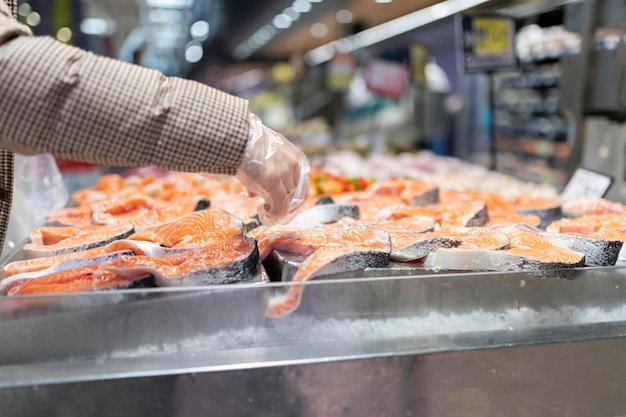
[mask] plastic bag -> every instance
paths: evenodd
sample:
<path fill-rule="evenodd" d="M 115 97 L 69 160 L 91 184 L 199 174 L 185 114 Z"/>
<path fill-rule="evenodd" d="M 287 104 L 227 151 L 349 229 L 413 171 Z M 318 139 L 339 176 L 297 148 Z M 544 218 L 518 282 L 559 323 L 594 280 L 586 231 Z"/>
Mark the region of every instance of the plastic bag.
<path fill-rule="evenodd" d="M 41 154 L 33 156 L 16 155 L 14 166 L 14 182 L 12 206 L 7 233 L 2 251 L 3 257 L 23 243 L 34 228 L 45 224 L 45 215 L 54 210 L 62 208 L 68 203 L 69 193 L 53 156 L 49 154 Z"/>

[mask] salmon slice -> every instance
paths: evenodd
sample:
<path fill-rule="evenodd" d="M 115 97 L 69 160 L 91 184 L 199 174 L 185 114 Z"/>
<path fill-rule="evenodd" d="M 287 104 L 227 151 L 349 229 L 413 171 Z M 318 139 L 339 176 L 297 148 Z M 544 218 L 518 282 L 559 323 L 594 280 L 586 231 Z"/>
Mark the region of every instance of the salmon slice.
<path fill-rule="evenodd" d="M 30 242 L 23 246 L 24 255 L 28 258 L 34 258 L 59 255 L 93 248 L 107 244 L 115 240 L 127 238 L 133 231 L 133 227 L 126 225 L 113 226 L 103 225 L 91 225 L 93 226 L 71 227 L 57 227 L 47 226 L 36 228 L 30 233 Z"/>
<path fill-rule="evenodd" d="M 266 316 L 270 318 L 278 318 L 286 316 L 295 310 L 299 305 L 301 300 L 304 282 L 320 275 L 326 275 L 335 273 L 362 270 L 368 268 L 388 266 L 391 248 L 389 234 L 383 230 L 361 225 L 357 225 L 337 234 L 333 243 L 317 249 L 301 263 L 292 280 L 286 293 L 271 298 L 266 309 Z"/>
<path fill-rule="evenodd" d="M 258 263 L 258 252 L 255 240 L 238 234 L 221 241 L 212 242 L 202 247 L 159 257 L 122 255 L 109 262 L 101 264 L 104 269 L 130 279 L 149 274 L 155 277 L 156 283 L 160 286 L 184 286 L 222 284 L 237 282 L 251 278 L 257 271 Z"/>
<path fill-rule="evenodd" d="M 522 224 L 534 227 L 538 227 L 541 223 L 541 217 L 533 214 L 521 214 L 514 212 L 504 213 L 506 212 L 499 212 L 493 213 L 489 210 L 489 221 L 483 227 L 496 228 L 508 226 L 513 226 L 518 224 Z"/>
<path fill-rule="evenodd" d="M 594 215 L 615 213 L 622 214 L 626 214 L 626 208 L 623 204 L 615 202 L 602 198 L 581 197 L 573 200 L 567 201 L 562 204 L 562 209 L 564 214 L 569 217 L 577 217 L 585 215 Z"/>
<path fill-rule="evenodd" d="M 125 252 L 132 253 L 136 255 L 161 256 L 168 253 L 179 251 L 166 248 L 154 243 L 138 241 L 132 241 L 124 239 L 120 239 L 105 245 L 86 250 L 45 257 L 28 259 L 11 262 L 4 266 L 4 272 L 6 277 L 10 277 L 19 274 L 32 273 L 44 270 L 61 265 L 67 265 L 76 266 L 99 262 L 102 255 L 114 253 Z M 67 262 L 74 259 L 74 264 Z"/>
<path fill-rule="evenodd" d="M 45 216 L 46 223 L 49 225 L 74 226 L 84 226 L 93 224 L 92 217 L 92 212 L 90 206 L 84 204 L 84 206 L 64 208 L 56 210 Z"/>
<path fill-rule="evenodd" d="M 63 270 L 39 277 L 33 279 L 29 279 L 17 282 L 14 285 L 6 286 L 1 290 L 6 294 L 11 296 L 20 295 L 39 294 L 62 293 L 69 293 L 126 287 L 133 285 L 137 281 L 147 277 L 147 273 L 143 276 L 130 278 L 119 276 L 115 272 L 101 269 L 99 265 L 93 264 Z"/>
<path fill-rule="evenodd" d="M 109 198 L 111 194 L 119 191 L 124 188 L 124 180 L 119 174 L 106 174 L 99 177 L 93 187 L 85 188 L 72 192 L 71 199 L 75 205 L 80 206 Z"/>
<path fill-rule="evenodd" d="M 519 227 L 505 227 L 497 230 L 509 238 L 509 248 L 498 250 L 468 249 L 455 248 L 449 249 L 441 249 L 428 255 L 424 263 L 425 267 L 436 270 L 444 269 L 466 271 L 478 270 L 497 271 L 508 271 L 542 269 L 557 269 L 571 267 L 584 266 L 585 254 L 554 244 L 537 232 Z"/>
<path fill-rule="evenodd" d="M 265 260 L 273 250 L 280 250 L 295 254 L 309 255 L 315 250 L 324 245 L 333 244 L 337 244 L 337 235 L 331 232 L 328 232 L 323 229 L 310 229 L 279 227 L 273 227 L 258 231 L 254 234 L 248 234 L 248 236 L 254 236 L 257 241 L 259 252 L 259 261 L 261 262 Z"/>
<path fill-rule="evenodd" d="M 485 202 L 487 206 L 489 220 L 482 226 L 493 228 L 519 224 L 525 224 L 536 227 L 540 225 L 541 221 L 541 217 L 536 215 L 527 213 L 523 214 L 517 211 L 514 203 L 515 199 L 513 197 L 509 198 L 505 198 L 493 193 L 474 191 L 457 191 L 447 190 L 441 192 L 441 201 L 446 203 L 471 202 Z"/>
<path fill-rule="evenodd" d="M 248 197 L 240 195 L 221 195 L 210 197 L 211 208 L 220 209 L 227 211 L 242 219 L 247 219 L 253 217 L 257 214 L 258 208 L 263 202 L 262 198 L 258 197 Z"/>
<path fill-rule="evenodd" d="M 389 232 L 397 232 L 420 233 L 429 232 L 435 229 L 436 225 L 435 219 L 433 217 L 429 216 L 416 215 L 393 220 L 368 221 L 362 223 L 385 230 Z"/>
<path fill-rule="evenodd" d="M 211 209 L 195 212 L 183 216 L 174 221 L 144 229 L 131 235 L 128 239 L 133 240 L 139 240 L 157 243 L 166 247 L 175 248 L 186 248 L 197 247 L 216 240 L 223 240 L 231 236 L 243 233 L 243 224 L 242 220 L 230 213 L 223 210 Z"/>
<path fill-rule="evenodd" d="M 461 241 L 459 248 L 468 249 L 472 249 L 495 250 L 508 248 L 510 243 L 510 238 L 498 230 L 491 229 L 483 227 L 454 227 L 450 228 L 443 228 L 435 232 L 441 236 L 445 236 L 453 239 L 457 239 Z"/>
<path fill-rule="evenodd" d="M 140 230 L 146 227 L 150 227 L 172 221 L 184 215 L 192 212 L 198 208 L 199 201 L 196 197 L 183 199 L 172 202 L 156 201 L 145 196 L 140 198 L 136 196 L 135 197 L 119 201 L 118 204 L 103 204 L 97 203 L 92 206 L 92 216 L 95 223 L 112 225 L 129 224 Z"/>
<path fill-rule="evenodd" d="M 461 240 L 443 236 L 438 236 L 431 234 L 424 235 L 416 233 L 392 231 L 390 234 L 391 247 L 390 260 L 398 262 L 409 262 L 421 259 L 428 255 L 428 254 L 441 248 L 450 248 L 460 246 Z"/>
<path fill-rule="evenodd" d="M 550 198 L 524 195 L 519 195 L 515 196 L 511 196 L 503 197 L 505 201 L 511 203 L 517 213 L 524 215 L 534 215 L 539 217 L 542 219 L 552 219 L 561 216 L 561 205 L 559 201 Z"/>
<path fill-rule="evenodd" d="M 379 212 L 386 207 L 391 206 L 406 205 L 400 196 L 392 195 L 379 195 L 373 196 L 361 191 L 341 194 L 333 196 L 333 199 L 336 204 L 357 204 L 360 219 L 369 221 L 376 220 L 376 217 Z"/>
<path fill-rule="evenodd" d="M 488 221 L 488 215 L 486 203 L 473 201 L 467 202 L 443 204 L 437 204 L 430 206 L 419 207 L 401 206 L 396 206 L 388 207 L 380 211 L 377 216 L 377 220 L 395 220 L 407 217 L 419 215 L 433 217 L 439 225 L 448 227 L 453 226 L 462 226 L 466 227 L 473 226 L 481 226 Z"/>
<path fill-rule="evenodd" d="M 599 214 L 585 215 L 571 219 L 567 218 L 556 220 L 546 227 L 546 231 L 550 233 L 576 233 L 586 235 L 590 235 L 598 231 L 603 228 L 626 228 L 626 215 L 617 213 L 608 213 L 606 214 Z"/>
<path fill-rule="evenodd" d="M 379 181 L 369 186 L 365 194 L 372 196 L 398 196 L 405 203 L 416 206 L 421 205 L 436 204 L 439 199 L 439 190 L 437 186 L 410 179 L 390 178 L 390 179 Z"/>
<path fill-rule="evenodd" d="M 623 239 L 626 239 L 626 234 L 622 234 L 621 239 L 615 234 L 603 233 L 599 231 L 589 236 L 570 234 L 541 233 L 543 237 L 556 244 L 573 250 L 585 254 L 585 265 L 592 266 L 608 266 L 615 265 L 618 260 L 620 252 L 624 243 Z"/>

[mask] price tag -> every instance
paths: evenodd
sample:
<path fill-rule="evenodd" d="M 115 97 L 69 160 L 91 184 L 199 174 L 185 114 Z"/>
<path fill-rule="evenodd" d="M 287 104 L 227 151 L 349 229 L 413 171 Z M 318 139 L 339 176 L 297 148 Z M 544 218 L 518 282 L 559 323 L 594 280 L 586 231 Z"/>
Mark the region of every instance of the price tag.
<path fill-rule="evenodd" d="M 490 16 L 472 17 L 466 16 L 461 19 L 462 32 L 462 38 L 460 43 L 465 70 L 469 72 L 479 72 L 492 71 L 504 68 L 514 68 L 517 64 L 514 43 L 516 25 L 513 19 L 500 16 Z"/>
<path fill-rule="evenodd" d="M 475 40 L 474 52 L 479 55 L 495 54 L 508 53 L 510 46 L 509 40 L 511 36 L 511 24 L 508 19 L 496 18 L 474 18 L 473 25 Z"/>
<path fill-rule="evenodd" d="M 574 174 L 560 195 L 566 199 L 572 199 L 584 197 L 596 198 L 600 198 L 604 196 L 612 183 L 613 179 L 609 176 L 592 171 L 580 167 Z"/>

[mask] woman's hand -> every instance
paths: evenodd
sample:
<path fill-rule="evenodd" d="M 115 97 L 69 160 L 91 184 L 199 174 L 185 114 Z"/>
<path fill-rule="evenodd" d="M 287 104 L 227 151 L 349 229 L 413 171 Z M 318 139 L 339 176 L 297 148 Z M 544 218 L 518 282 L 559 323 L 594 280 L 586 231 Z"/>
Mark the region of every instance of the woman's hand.
<path fill-rule="evenodd" d="M 265 202 L 259 209 L 259 217 L 262 223 L 266 225 L 289 221 L 297 208 L 303 204 L 309 193 L 309 165 L 305 155 L 282 135 L 263 125 L 262 121 L 255 115 L 250 113 L 250 135 L 242 162 L 238 168 L 236 175 L 252 196 L 257 195 L 263 198 Z"/>

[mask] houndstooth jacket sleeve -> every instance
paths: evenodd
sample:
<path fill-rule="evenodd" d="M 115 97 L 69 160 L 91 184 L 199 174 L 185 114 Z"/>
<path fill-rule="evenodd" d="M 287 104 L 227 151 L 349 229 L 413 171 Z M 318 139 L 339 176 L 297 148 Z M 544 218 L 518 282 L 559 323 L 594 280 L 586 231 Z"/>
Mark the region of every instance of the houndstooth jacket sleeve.
<path fill-rule="evenodd" d="M 233 174 L 240 162 L 249 136 L 248 105 L 246 101 L 192 81 L 166 77 L 155 71 L 97 56 L 46 37 L 32 37 L 29 29 L 16 21 L 17 0 L 0 0 L 0 249 L 8 226 L 13 188 L 13 152 L 28 154 L 48 152 L 63 158 L 114 166 L 133 167 L 153 165 L 172 170 Z"/>
<path fill-rule="evenodd" d="M 249 135 L 247 101 L 191 80 L 165 76 L 157 71 L 99 56 L 59 42 L 49 37 L 30 37 L 28 29 L 13 20 L 8 8 L 0 2 L 0 112 L 0 147 L 17 153 L 30 154 L 48 152 L 63 158 L 105 165 L 131 167 L 153 165 L 172 170 L 233 174 L 241 161 Z M 15 13 L 15 0 L 5 0 L 12 8 Z"/>

